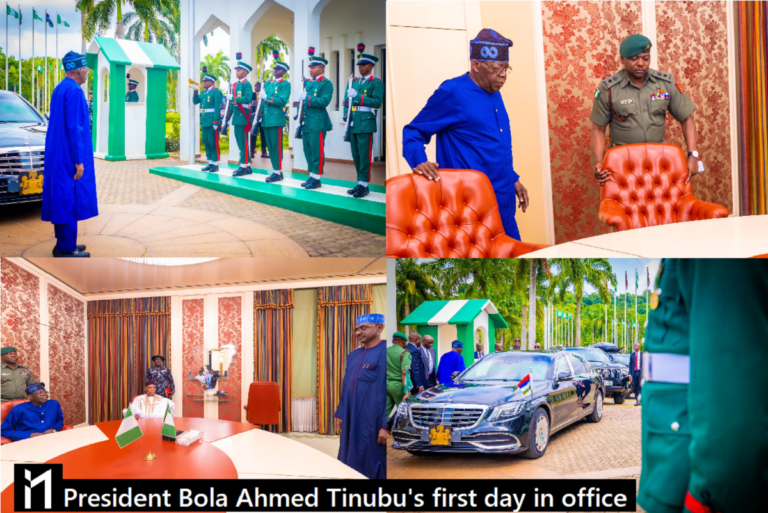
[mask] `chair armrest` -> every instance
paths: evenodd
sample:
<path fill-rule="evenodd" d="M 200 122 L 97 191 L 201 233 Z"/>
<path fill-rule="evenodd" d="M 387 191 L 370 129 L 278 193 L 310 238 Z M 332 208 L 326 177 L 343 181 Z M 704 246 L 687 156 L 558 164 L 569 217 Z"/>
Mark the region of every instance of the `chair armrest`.
<path fill-rule="evenodd" d="M 600 221 L 604 223 L 615 227 L 617 231 L 622 231 L 632 229 L 629 218 L 623 208 L 616 202 L 612 200 L 602 200 L 600 203 L 598 215 Z"/>
<path fill-rule="evenodd" d="M 0 445 L 4 445 L 7 444 L 12 443 L 11 440 L 8 439 L 4 437 L 0 437 Z"/>
<path fill-rule="evenodd" d="M 242 407 L 247 411 L 249 408 L 248 404 L 246 404 Z"/>
<path fill-rule="evenodd" d="M 728 217 L 729 213 L 726 207 L 701 200 L 691 195 L 681 200 L 681 204 L 689 203 L 688 208 L 680 208 L 677 221 L 692 221 L 710 219 L 723 218 Z"/>
<path fill-rule="evenodd" d="M 541 245 L 522 242 L 512 238 L 505 234 L 496 237 L 493 241 L 493 245 L 490 252 L 487 256 L 489 258 L 515 258 L 537 250 L 549 247 L 548 245 Z"/>
<path fill-rule="evenodd" d="M 71 430 L 73 429 L 73 426 L 69 425 L 63 425 L 60 431 Z"/>

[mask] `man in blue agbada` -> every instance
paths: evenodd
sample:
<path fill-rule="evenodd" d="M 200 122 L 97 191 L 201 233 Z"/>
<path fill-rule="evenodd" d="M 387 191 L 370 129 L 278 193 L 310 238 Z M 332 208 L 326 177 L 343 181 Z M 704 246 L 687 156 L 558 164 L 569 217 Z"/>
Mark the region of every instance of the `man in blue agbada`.
<path fill-rule="evenodd" d="M 46 138 L 42 213 L 41 220 L 53 223 L 57 242 L 53 250 L 54 257 L 89 257 L 84 245 L 77 245 L 77 222 L 98 216 L 92 141 L 87 101 L 80 86 L 86 81 L 88 69 L 85 56 L 70 51 L 62 60 L 66 76 L 53 91 L 50 103 L 50 118 Z"/>
<path fill-rule="evenodd" d="M 452 386 L 455 385 L 451 376 L 454 372 L 463 372 L 466 368 L 464 360 L 461 354 L 463 351 L 463 343 L 458 340 L 452 341 L 452 350 L 442 356 L 440 359 L 438 367 L 438 383 L 445 386 Z"/>
<path fill-rule="evenodd" d="M 505 232 L 510 237 L 521 240 L 515 217 L 517 196 L 524 213 L 529 205 L 527 192 L 513 166 L 510 122 L 499 90 L 505 83 L 508 71 L 509 49 L 513 43 L 493 30 L 483 28 L 470 43 L 470 73 L 443 82 L 414 120 L 403 129 L 403 156 L 415 173 L 432 180 L 439 180 L 438 168 L 476 170 L 485 174 L 493 186 Z M 429 162 L 424 147 L 437 134 L 437 163 Z"/>
<path fill-rule="evenodd" d="M 13 407 L 0 426 L 0 435 L 12 441 L 16 441 L 60 431 L 64 424 L 63 412 L 59 403 L 54 400 L 48 400 L 48 394 L 43 383 L 34 383 L 25 389 L 29 402 L 20 403 Z"/>
<path fill-rule="evenodd" d="M 356 470 L 370 479 L 386 479 L 386 443 L 387 439 L 386 384 L 386 347 L 380 336 L 384 327 L 384 316 L 379 313 L 358 316 L 355 331 L 356 342 L 361 345 L 348 355 L 339 404 L 335 414 L 335 427 L 340 433 L 340 446 L 338 460 Z"/>

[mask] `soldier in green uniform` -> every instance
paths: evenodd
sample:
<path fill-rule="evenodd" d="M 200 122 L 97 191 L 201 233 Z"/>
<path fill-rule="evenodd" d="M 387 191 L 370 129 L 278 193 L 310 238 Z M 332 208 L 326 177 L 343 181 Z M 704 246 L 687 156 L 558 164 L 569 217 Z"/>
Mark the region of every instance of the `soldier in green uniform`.
<path fill-rule="evenodd" d="M 247 75 L 252 71 L 251 66 L 241 61 L 242 55 L 238 51 L 237 56 L 238 61 L 235 67 L 237 82 L 232 85 L 231 96 L 226 116 L 227 125 L 231 124 L 240 153 L 239 167 L 231 176 L 241 176 L 252 174 L 250 163 L 249 137 L 251 127 L 250 108 L 253 92 L 252 86 L 247 79 Z"/>
<path fill-rule="evenodd" d="M 357 46 L 360 53 L 358 64 L 358 69 L 361 76 L 355 78 L 350 89 L 346 90 L 344 115 L 346 119 L 348 105 L 347 100 L 351 103 L 350 136 L 351 150 L 356 171 L 358 183 L 356 187 L 346 191 L 356 198 L 361 198 L 369 194 L 370 169 L 373 135 L 377 130 L 376 114 L 375 109 L 379 109 L 383 103 L 385 91 L 384 83 L 380 79 L 373 76 L 372 72 L 374 65 L 378 62 L 378 58 L 373 55 L 363 53 L 365 47 L 362 43 Z"/>
<path fill-rule="evenodd" d="M 136 89 L 139 83 L 138 81 L 129 78 L 128 87 L 128 92 L 125 99 L 126 103 L 133 102 L 139 102 L 139 97 Z"/>
<path fill-rule="evenodd" d="M 324 77 L 324 70 L 328 62 L 325 58 L 314 55 L 315 47 L 309 47 L 309 70 L 311 78 L 304 83 L 304 89 L 299 100 L 303 102 L 304 118 L 304 123 L 302 128 L 304 153 L 308 164 L 310 178 L 301 184 L 305 189 L 316 189 L 321 187 L 320 177 L 323 173 L 325 157 L 324 150 L 325 134 L 332 129 L 332 124 L 326 108 L 330 104 L 333 94 L 333 87 L 332 82 Z"/>
<path fill-rule="evenodd" d="M 406 393 L 411 388 L 406 388 L 405 383 L 408 369 L 410 368 L 412 359 L 411 354 L 405 347 L 407 343 L 407 338 L 402 332 L 395 332 L 393 335 L 393 345 L 387 348 L 386 355 L 387 364 L 386 375 L 386 386 L 387 390 L 386 405 L 386 416 L 392 415 L 392 410 L 402 402 Z"/>
<path fill-rule="evenodd" d="M 25 391 L 26 387 L 37 382 L 29 368 L 23 365 L 17 364 L 17 349 L 14 347 L 4 347 L 0 352 L 0 361 L 2 362 L 0 367 L 0 398 L 2 402 L 16 400 L 25 399 L 26 395 Z"/>
<path fill-rule="evenodd" d="M 650 59 L 651 41 L 644 36 L 635 34 L 626 38 L 620 45 L 620 54 L 624 69 L 600 83 L 594 93 L 594 101 L 590 118 L 592 122 L 591 147 L 596 160 L 594 175 L 601 186 L 609 180 L 610 172 L 601 170 L 605 149 L 605 136 L 606 126 L 610 126 L 611 146 L 639 143 L 662 143 L 665 135 L 665 119 L 668 110 L 681 125 L 688 150 L 689 181 L 698 171 L 697 135 L 693 113 L 696 107 L 670 73 L 650 69 Z"/>
<path fill-rule="evenodd" d="M 264 180 L 269 183 L 283 180 L 282 165 L 282 158 L 283 154 L 282 145 L 283 135 L 286 123 L 284 108 L 289 102 L 291 90 L 291 83 L 283 78 L 289 68 L 288 64 L 275 59 L 273 70 L 273 79 L 266 84 L 259 94 L 262 104 L 261 108 L 263 113 L 262 126 L 267 147 L 274 173 Z"/>
<path fill-rule="evenodd" d="M 220 106 L 223 98 L 223 94 L 216 86 L 216 78 L 211 75 L 205 75 L 202 82 L 204 89 L 200 92 L 195 90 L 193 94 L 193 103 L 201 105 L 200 112 L 200 119 L 205 150 L 209 164 L 200 170 L 217 173 L 219 169 L 218 165 L 220 157 L 219 135 L 219 131 L 221 127 L 221 111 Z"/>
<path fill-rule="evenodd" d="M 768 312 L 764 304 L 768 293 L 768 265 L 765 260 L 734 260 L 698 259 L 694 260 L 665 260 L 661 264 L 650 301 L 651 310 L 644 343 L 646 352 L 643 367 L 645 383 L 642 392 L 642 466 L 638 502 L 647 513 L 754 513 L 768 511 L 768 496 L 765 492 L 768 475 L 768 435 L 768 400 L 763 392 L 768 349 Z"/>

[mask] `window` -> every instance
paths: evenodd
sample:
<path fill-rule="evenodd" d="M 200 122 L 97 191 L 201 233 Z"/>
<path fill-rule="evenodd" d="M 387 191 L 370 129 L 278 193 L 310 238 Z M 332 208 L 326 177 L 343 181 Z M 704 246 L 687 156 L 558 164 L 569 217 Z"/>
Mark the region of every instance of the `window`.
<path fill-rule="evenodd" d="M 560 357 L 557 361 L 555 373 L 555 379 L 562 373 L 572 374 L 571 369 L 565 357 Z"/>
<path fill-rule="evenodd" d="M 107 71 L 104 76 L 104 85 L 103 89 L 104 93 L 104 100 L 103 100 L 105 103 L 109 101 L 108 93 L 109 89 L 109 74 Z"/>
<path fill-rule="evenodd" d="M 585 363 L 580 355 L 576 354 L 568 354 L 567 357 L 573 368 L 575 375 L 582 375 L 588 373 L 587 368 Z"/>

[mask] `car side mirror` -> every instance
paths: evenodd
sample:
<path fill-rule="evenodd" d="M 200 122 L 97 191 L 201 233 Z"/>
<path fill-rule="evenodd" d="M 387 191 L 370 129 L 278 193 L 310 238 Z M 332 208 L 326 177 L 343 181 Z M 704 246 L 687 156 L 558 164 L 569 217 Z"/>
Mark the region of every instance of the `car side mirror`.
<path fill-rule="evenodd" d="M 455 380 L 461 373 L 461 371 L 455 371 L 450 375 L 450 379 L 452 380 Z"/>
<path fill-rule="evenodd" d="M 49 118 L 48 114 L 45 113 L 43 114 L 47 122 L 48 120 L 49 122 Z"/>
<path fill-rule="evenodd" d="M 560 372 L 557 377 L 557 382 L 573 379 L 573 375 L 571 373 L 567 372 Z"/>

